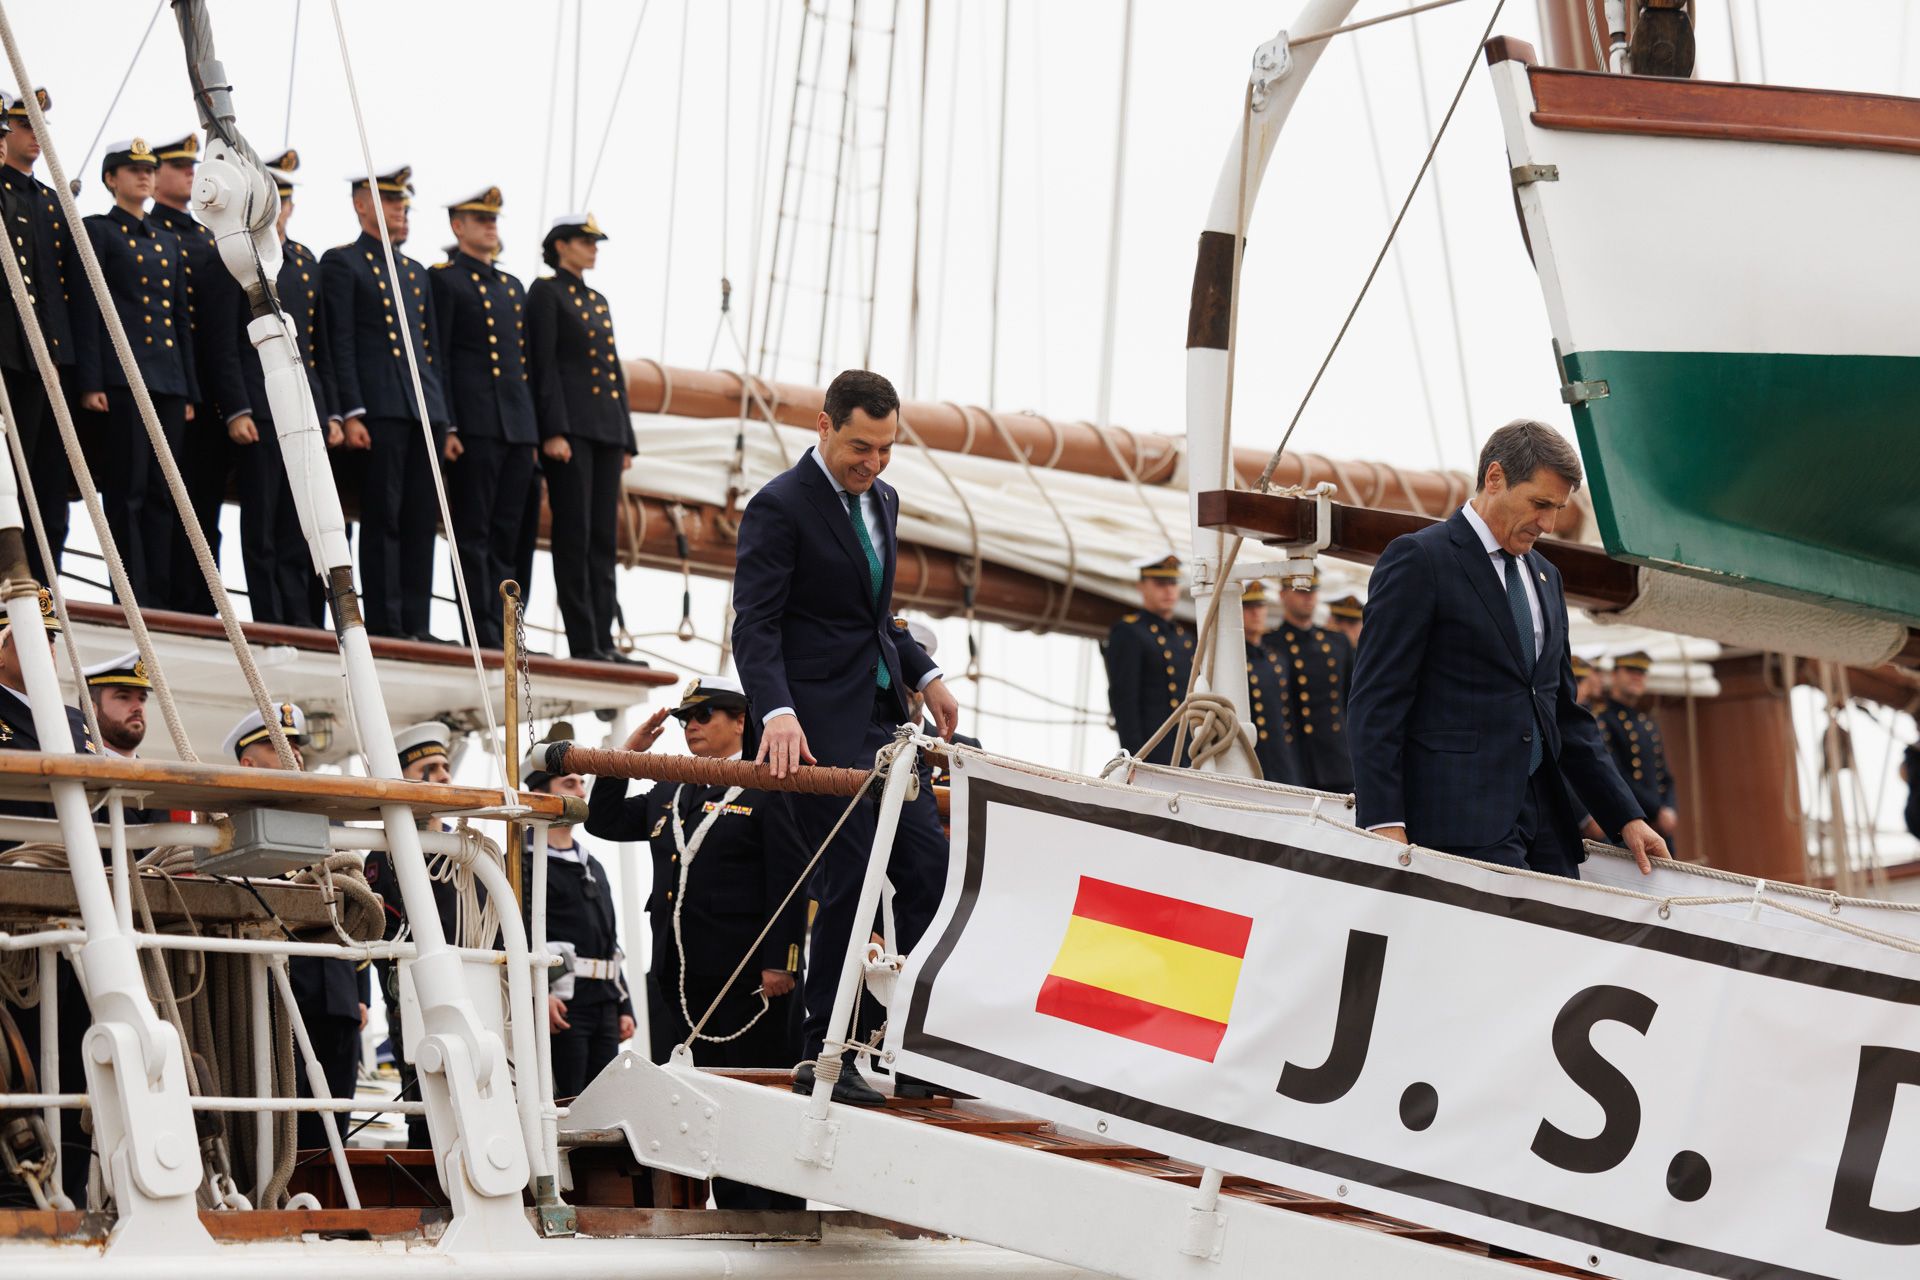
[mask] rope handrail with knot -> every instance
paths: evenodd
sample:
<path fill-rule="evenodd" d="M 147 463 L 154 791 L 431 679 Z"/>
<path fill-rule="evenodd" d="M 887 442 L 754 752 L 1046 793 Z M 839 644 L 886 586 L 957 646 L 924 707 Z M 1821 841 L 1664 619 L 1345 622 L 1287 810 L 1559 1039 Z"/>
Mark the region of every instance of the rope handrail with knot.
<path fill-rule="evenodd" d="M 800 765 L 784 778 L 775 778 L 771 764 L 739 760 L 712 759 L 695 756 L 581 747 L 564 741 L 548 747 L 548 762 L 568 773 L 709 786 L 740 786 L 763 790 L 826 796 L 853 796 L 860 791 L 872 771 L 853 768 Z"/>

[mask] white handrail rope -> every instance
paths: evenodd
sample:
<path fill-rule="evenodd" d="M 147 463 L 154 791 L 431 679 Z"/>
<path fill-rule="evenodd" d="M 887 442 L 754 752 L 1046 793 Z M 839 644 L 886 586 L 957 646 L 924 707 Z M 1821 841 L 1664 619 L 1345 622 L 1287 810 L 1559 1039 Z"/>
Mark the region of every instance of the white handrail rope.
<path fill-rule="evenodd" d="M 484 712 L 488 732 L 487 743 L 509 808 L 518 804 L 518 799 L 507 785 L 507 768 L 484 664 L 477 641 L 475 623 L 440 463 L 440 451 L 435 441 L 415 345 L 411 340 L 402 344 L 410 376 L 423 446 L 427 451 L 438 511 L 446 536 L 455 597 L 463 622 L 480 704 Z M 377 202 L 380 193 L 372 190 L 373 160 L 339 1 L 330 0 L 345 81 L 371 194 Z M 400 288 L 394 248 L 383 210 L 377 219 L 384 262 L 396 295 Z"/>
<path fill-rule="evenodd" d="M 34 128 L 90 286 L 100 306 L 100 317 L 127 382 L 181 524 L 249 689 L 283 767 L 294 768 L 294 756 L 229 597 L 173 455 L 73 195 L 36 95 L 29 93 L 22 99 Z M 0 33 L 17 83 L 32 84 L 4 5 L 0 2 Z M 150 643 L 141 649 L 158 689 L 164 679 L 150 653 Z M 182 731 L 175 742 L 185 760 L 198 761 Z M 57 416 L 63 413 L 57 380 L 47 383 Z M 130 622 L 138 607 L 130 589 L 121 598 Z M 70 461 L 78 451 L 77 436 L 69 446 Z M 117 558 L 117 550 L 107 553 L 111 538 L 102 543 L 103 553 Z M 32 307 L 16 298 L 24 316 Z M 68 418 L 63 424 L 63 442 L 71 425 Z M 75 467 L 76 475 L 85 471 L 84 459 Z M 19 272 L 8 270 L 10 287 Z M 125 575 L 116 577 L 117 592 Z"/>
<path fill-rule="evenodd" d="M 89 735 L 96 746 L 104 747 L 93 700 L 88 692 L 83 665 L 58 575 L 50 571 L 55 561 L 25 453 L 20 440 L 9 391 L 0 378 L 0 419 L 4 420 L 6 435 L 18 482 L 24 521 L 31 528 L 42 563 L 47 569 L 47 588 L 60 625 L 74 690 L 75 704 L 82 711 Z"/>

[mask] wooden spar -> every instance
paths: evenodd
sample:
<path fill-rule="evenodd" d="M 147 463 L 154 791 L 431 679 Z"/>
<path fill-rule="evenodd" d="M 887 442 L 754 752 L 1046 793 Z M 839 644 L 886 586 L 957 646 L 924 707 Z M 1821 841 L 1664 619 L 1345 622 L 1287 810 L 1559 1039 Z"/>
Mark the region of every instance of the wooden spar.
<path fill-rule="evenodd" d="M 1110 452 L 1092 423 L 1056 421 L 1032 412 L 1001 412 L 999 422 L 1032 465 L 1121 480 L 1127 477 L 1112 455 L 1118 452 L 1144 485 L 1182 485 L 1183 442 L 1170 436 L 1109 426 Z M 1462 473 L 1398 468 L 1386 463 L 1332 460 L 1319 455 L 1287 453 L 1273 476 L 1276 487 L 1332 481 L 1346 500 L 1371 506 L 1436 514 L 1448 514 L 1467 498 L 1469 481 Z M 629 404 L 633 412 L 706 419 L 738 418 L 743 383 L 739 374 L 722 370 L 701 371 L 664 366 L 650 359 L 627 361 Z M 909 401 L 902 407 L 906 420 L 930 448 L 1005 461 L 1015 459 L 984 409 L 947 402 Z M 815 426 L 824 395 L 823 389 L 755 379 L 755 395 L 771 407 L 780 424 L 810 430 Z M 1267 450 L 1246 447 L 1235 451 L 1234 465 L 1243 483 L 1253 484 L 1269 458 Z M 750 402 L 749 417 L 763 416 Z"/>

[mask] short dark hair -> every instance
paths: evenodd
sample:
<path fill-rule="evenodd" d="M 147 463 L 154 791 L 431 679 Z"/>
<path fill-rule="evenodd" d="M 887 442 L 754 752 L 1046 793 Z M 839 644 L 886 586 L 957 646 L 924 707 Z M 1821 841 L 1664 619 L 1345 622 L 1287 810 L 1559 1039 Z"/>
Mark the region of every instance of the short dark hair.
<path fill-rule="evenodd" d="M 1508 486 L 1526 483 L 1544 466 L 1577 490 L 1583 480 L 1583 469 L 1578 453 L 1566 439 L 1549 426 L 1536 420 L 1517 419 L 1494 431 L 1480 453 L 1475 487 L 1476 492 L 1484 490 L 1490 464 L 1499 462 Z"/>
<path fill-rule="evenodd" d="M 900 399 L 892 383 L 884 376 L 868 370 L 850 369 L 837 375 L 824 393 L 823 409 L 835 430 L 845 426 L 853 410 L 857 408 L 876 420 L 886 418 L 900 408 Z"/>

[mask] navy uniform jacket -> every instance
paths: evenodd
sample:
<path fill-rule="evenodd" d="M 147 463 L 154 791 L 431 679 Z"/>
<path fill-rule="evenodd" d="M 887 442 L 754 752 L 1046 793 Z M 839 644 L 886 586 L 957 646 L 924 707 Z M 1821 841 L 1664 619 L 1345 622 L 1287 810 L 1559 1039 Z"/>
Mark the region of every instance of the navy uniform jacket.
<path fill-rule="evenodd" d="M 1248 684 L 1249 706 L 1254 724 L 1258 757 L 1265 780 L 1299 786 L 1306 773 L 1301 762 L 1299 738 L 1292 715 L 1291 682 L 1292 663 L 1287 652 L 1270 637 L 1248 645 Z"/>
<path fill-rule="evenodd" d="M 6 226 L 53 360 L 59 366 L 74 366 L 79 358 L 81 335 L 93 324 L 94 306 L 76 245 L 53 189 L 33 176 L 0 163 L 0 186 L 7 194 Z M 6 295 L 0 306 L 13 311 L 11 291 L 1 290 Z"/>
<path fill-rule="evenodd" d="M 1191 674 L 1195 638 L 1193 629 L 1178 619 L 1168 620 L 1141 611 L 1124 614 L 1113 626 L 1101 650 L 1108 677 L 1110 705 L 1122 748 L 1137 756 L 1142 746 L 1185 698 Z M 1145 759 L 1160 764 L 1171 763 L 1174 734 L 1170 731 Z"/>
<path fill-rule="evenodd" d="M 296 956 L 289 959 L 289 979 L 297 1005 L 306 1019 L 322 1016 L 350 1021 L 357 1026 L 360 1018 L 360 1005 L 371 1003 L 371 977 L 369 965 L 342 958 Z"/>
<path fill-rule="evenodd" d="M 1268 634 L 1265 641 L 1288 656 L 1293 668 L 1289 689 L 1291 717 L 1296 731 L 1301 785 L 1324 791 L 1344 793 L 1353 790 L 1355 773 L 1351 760 L 1346 707 L 1354 663 L 1353 647 L 1343 634 L 1334 629 L 1318 627 L 1298 628 L 1286 622 Z"/>
<path fill-rule="evenodd" d="M 1603 696 L 1592 710 L 1600 732 L 1622 779 L 1633 796 L 1640 816 L 1652 823 L 1661 807 L 1676 808 L 1674 781 L 1670 771 L 1658 725 L 1652 716 Z"/>
<path fill-rule="evenodd" d="M 320 422 L 340 417 L 325 336 L 320 330 L 322 311 L 319 261 L 308 246 L 289 239 L 282 242 L 283 258 L 275 283 L 281 309 L 290 317 Z M 261 422 L 272 421 L 272 410 L 266 394 L 263 369 L 246 331 L 253 318 L 245 293 L 236 286 L 232 300 L 236 326 L 235 335 L 245 386 L 245 398 L 234 412 L 244 409 Z"/>
<path fill-rule="evenodd" d="M 732 973 L 798 880 L 807 859 L 785 829 L 786 809 L 771 793 L 747 788 L 727 804 L 700 844 L 688 868 L 684 900 L 679 902 L 687 974 L 723 979 Z M 642 795 L 628 797 L 625 778 L 597 777 L 589 796 L 588 832 L 607 840 L 648 842 L 653 867 L 652 890 L 646 904 L 651 926 L 654 977 L 670 993 L 679 967 L 671 929 L 682 868 L 669 808 L 678 794 L 684 837 L 691 843 L 701 823 L 725 798 L 727 787 L 659 784 Z M 762 970 L 800 971 L 801 944 L 806 928 L 804 891 L 794 895 L 743 971 L 740 989 L 752 991 Z"/>
<path fill-rule="evenodd" d="M 537 856 L 547 857 L 547 939 L 571 943 L 579 959 L 613 959 L 620 947 L 613 894 L 602 863 L 577 843 L 575 849 L 584 859 L 584 864 L 555 856 L 544 848 Z M 576 978 L 573 1002 L 590 1003 L 606 1000 L 617 1000 L 620 1012 L 632 1016 L 632 997 L 613 981 L 580 976 Z"/>
<path fill-rule="evenodd" d="M 612 319 L 605 297 L 570 273 L 559 271 L 554 276 L 538 278 L 529 289 L 527 301 L 527 357 L 530 362 L 540 437 L 544 439 L 560 436 L 603 444 L 618 444 L 633 452 L 633 431 L 627 408 L 625 381 L 615 346 Z"/>
<path fill-rule="evenodd" d="M 755 716 L 783 707 L 794 708 L 813 755 L 822 766 L 870 767 L 873 761 L 857 759 L 876 704 L 878 666 L 884 661 L 891 677 L 889 717 L 896 725 L 907 720 L 909 695 L 936 666 L 910 632 L 889 626 L 897 553 L 898 494 L 877 477 L 862 504 L 880 503 L 882 583 L 877 602 L 870 588 L 870 568 L 843 502 L 811 448 L 791 468 L 770 480 L 750 500 L 741 518 L 736 555 L 733 640 L 736 666 Z"/>
<path fill-rule="evenodd" d="M 251 346 L 238 347 L 228 318 L 245 295 L 219 256 L 213 233 L 189 214 L 154 201 L 148 219 L 177 236 L 182 251 L 182 274 L 188 298 L 185 323 L 191 331 L 198 384 L 204 401 L 216 408 L 224 421 L 247 409 L 247 388 L 240 362 L 241 349 L 256 366 Z"/>
<path fill-rule="evenodd" d="M 467 438 L 496 438 L 515 445 L 533 445 L 539 440 L 525 354 L 524 290 L 515 276 L 458 251 L 448 261 L 434 265 L 428 274 L 440 331 L 441 368 L 448 393 L 453 428 Z"/>
<path fill-rule="evenodd" d="M 4 686 L 0 686 L 0 750 L 38 751 L 42 750 L 26 698 Z M 0 814 L 24 817 L 52 818 L 57 815 L 50 799 L 46 801 L 16 800 L 0 801 Z M 84 752 L 96 753 L 96 748 L 88 734 L 83 714 L 76 708 L 67 706 L 66 710 L 74 743 Z M 0 842 L 0 849 L 11 848 L 15 842 Z M 63 744 L 56 749 L 64 751 L 69 749 Z M 128 820 L 133 821 L 133 815 L 129 813 Z"/>
<path fill-rule="evenodd" d="M 431 425 L 448 421 L 439 365 L 433 358 L 439 330 L 425 267 L 395 250 L 395 264 L 400 276 L 397 291 L 388 279 L 380 238 L 363 232 L 354 242 L 328 250 L 321 259 L 324 334 L 342 418 L 359 416 L 417 421 L 416 400 L 402 339 L 414 345 Z"/>
<path fill-rule="evenodd" d="M 1518 562 L 1534 576 L 1543 618 L 1544 642 L 1530 678 L 1522 673 L 1522 645 L 1504 588 L 1471 524 L 1457 511 L 1449 520 L 1392 540 L 1373 571 L 1365 613 L 1365 638 L 1355 665 L 1347 717 L 1357 785 L 1357 823 L 1363 827 L 1403 824 L 1412 842 L 1430 846 L 1483 847 L 1506 838 L 1516 823 L 1529 782 L 1527 766 L 1534 732 L 1543 733 L 1543 769 L 1555 769 L 1604 828 L 1615 833 L 1640 814 L 1614 769 L 1590 714 L 1577 703 L 1567 644 L 1567 611 L 1559 572 L 1535 550 Z M 1560 833 L 1569 849 L 1581 847 L 1576 831 Z"/>
<path fill-rule="evenodd" d="M 181 397 L 194 404 L 202 399 L 196 372 L 192 333 L 188 322 L 189 296 L 179 238 L 150 218 L 135 218 L 116 206 L 106 213 L 87 217 L 86 226 L 138 366 L 151 393 Z M 78 390 L 88 392 L 127 387 L 126 377 L 108 339 L 103 322 L 96 316 L 79 336 Z"/>

